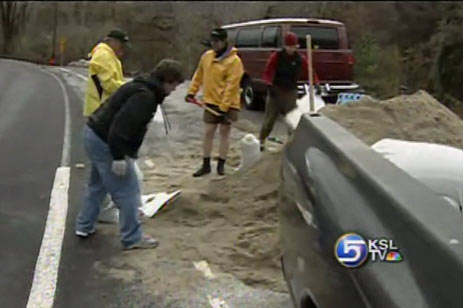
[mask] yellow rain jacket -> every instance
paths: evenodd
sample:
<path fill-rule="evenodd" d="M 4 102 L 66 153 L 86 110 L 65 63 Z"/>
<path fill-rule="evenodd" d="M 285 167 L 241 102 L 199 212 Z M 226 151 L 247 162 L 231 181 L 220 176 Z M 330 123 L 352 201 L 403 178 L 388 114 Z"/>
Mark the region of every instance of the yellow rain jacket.
<path fill-rule="evenodd" d="M 216 53 L 212 50 L 205 52 L 201 58 L 197 69 L 193 77 L 191 85 L 187 94 L 196 95 L 200 87 L 203 86 L 204 102 L 206 103 L 218 106 L 222 112 L 227 112 L 230 108 L 241 109 L 240 96 L 240 82 L 244 72 L 243 64 L 240 58 L 237 54 L 237 49 L 232 47 L 218 58 L 215 57 Z"/>
<path fill-rule="evenodd" d="M 91 58 L 89 65 L 89 77 L 87 85 L 87 89 L 84 106 L 84 116 L 88 117 L 112 94 L 121 86 L 125 83 L 122 70 L 122 66 L 120 61 L 110 46 L 105 43 L 100 43 L 93 49 L 89 55 Z M 101 86 L 101 98 L 94 80 L 92 78 L 92 74 L 97 76 Z"/>

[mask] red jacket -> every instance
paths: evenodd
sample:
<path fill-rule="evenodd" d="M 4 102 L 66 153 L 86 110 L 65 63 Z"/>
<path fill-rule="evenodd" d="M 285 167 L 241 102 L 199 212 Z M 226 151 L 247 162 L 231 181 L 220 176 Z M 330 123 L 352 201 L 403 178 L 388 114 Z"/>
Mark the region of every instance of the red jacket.
<path fill-rule="evenodd" d="M 264 73 L 263 74 L 263 78 L 262 78 L 268 85 L 272 85 L 277 65 L 278 57 L 278 52 L 277 52 L 272 53 L 272 54 L 267 62 Z M 303 54 L 302 57 L 302 74 L 301 79 L 304 80 L 308 80 L 308 64 L 307 59 Z M 317 74 L 313 68 L 313 75 L 314 81 L 313 81 L 315 85 L 319 85 L 319 78 Z"/>

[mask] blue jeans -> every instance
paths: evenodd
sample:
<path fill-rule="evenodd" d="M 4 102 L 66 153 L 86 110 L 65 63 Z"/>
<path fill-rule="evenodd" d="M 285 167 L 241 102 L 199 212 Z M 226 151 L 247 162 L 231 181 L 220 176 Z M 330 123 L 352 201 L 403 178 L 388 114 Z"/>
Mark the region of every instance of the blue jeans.
<path fill-rule="evenodd" d="M 88 156 L 91 162 L 91 172 L 87 187 L 85 192 L 83 206 L 77 218 L 76 225 L 76 229 L 83 232 L 91 232 L 96 224 L 100 210 L 100 206 L 108 192 L 116 206 L 120 209 L 119 218 L 120 231 L 122 244 L 126 246 L 139 242 L 142 236 L 141 227 L 138 217 L 138 209 L 141 204 L 141 195 L 138 179 L 134 167 L 133 159 L 129 161 L 127 172 L 125 176 L 119 177 L 111 171 L 113 159 L 108 145 L 96 135 L 92 129 L 86 125 L 83 132 L 84 136 L 84 145 Z"/>

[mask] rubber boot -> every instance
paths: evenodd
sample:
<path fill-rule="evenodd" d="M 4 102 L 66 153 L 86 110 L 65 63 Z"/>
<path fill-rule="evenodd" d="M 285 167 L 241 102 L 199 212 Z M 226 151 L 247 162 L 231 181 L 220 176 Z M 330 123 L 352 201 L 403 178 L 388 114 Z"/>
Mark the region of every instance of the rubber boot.
<path fill-rule="evenodd" d="M 201 168 L 193 174 L 193 177 L 200 177 L 204 175 L 208 174 L 211 172 L 210 159 L 211 158 L 203 158 L 203 164 Z"/>
<path fill-rule="evenodd" d="M 225 175 L 225 160 L 220 158 L 218 159 L 217 172 L 217 173 L 222 176 Z"/>

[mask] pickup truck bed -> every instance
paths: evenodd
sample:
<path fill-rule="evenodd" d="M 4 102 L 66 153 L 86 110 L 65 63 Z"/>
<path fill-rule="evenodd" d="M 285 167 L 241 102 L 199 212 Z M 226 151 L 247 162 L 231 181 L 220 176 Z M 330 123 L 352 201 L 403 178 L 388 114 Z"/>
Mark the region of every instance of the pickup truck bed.
<path fill-rule="evenodd" d="M 281 174 L 282 178 L 279 209 L 280 215 L 283 270 L 296 307 L 300 308 L 313 307 L 382 307 L 433 307 L 438 308 L 463 307 L 463 228 L 461 216 L 451 207 L 426 187 L 375 152 L 345 129 L 333 121 L 323 116 L 306 114 L 302 117 L 292 138 L 283 153 Z M 338 237 L 349 232 L 355 232 L 366 238 L 384 238 L 393 239 L 405 260 L 398 263 L 369 262 L 356 269 L 345 268 L 335 259 L 334 248 Z"/>

